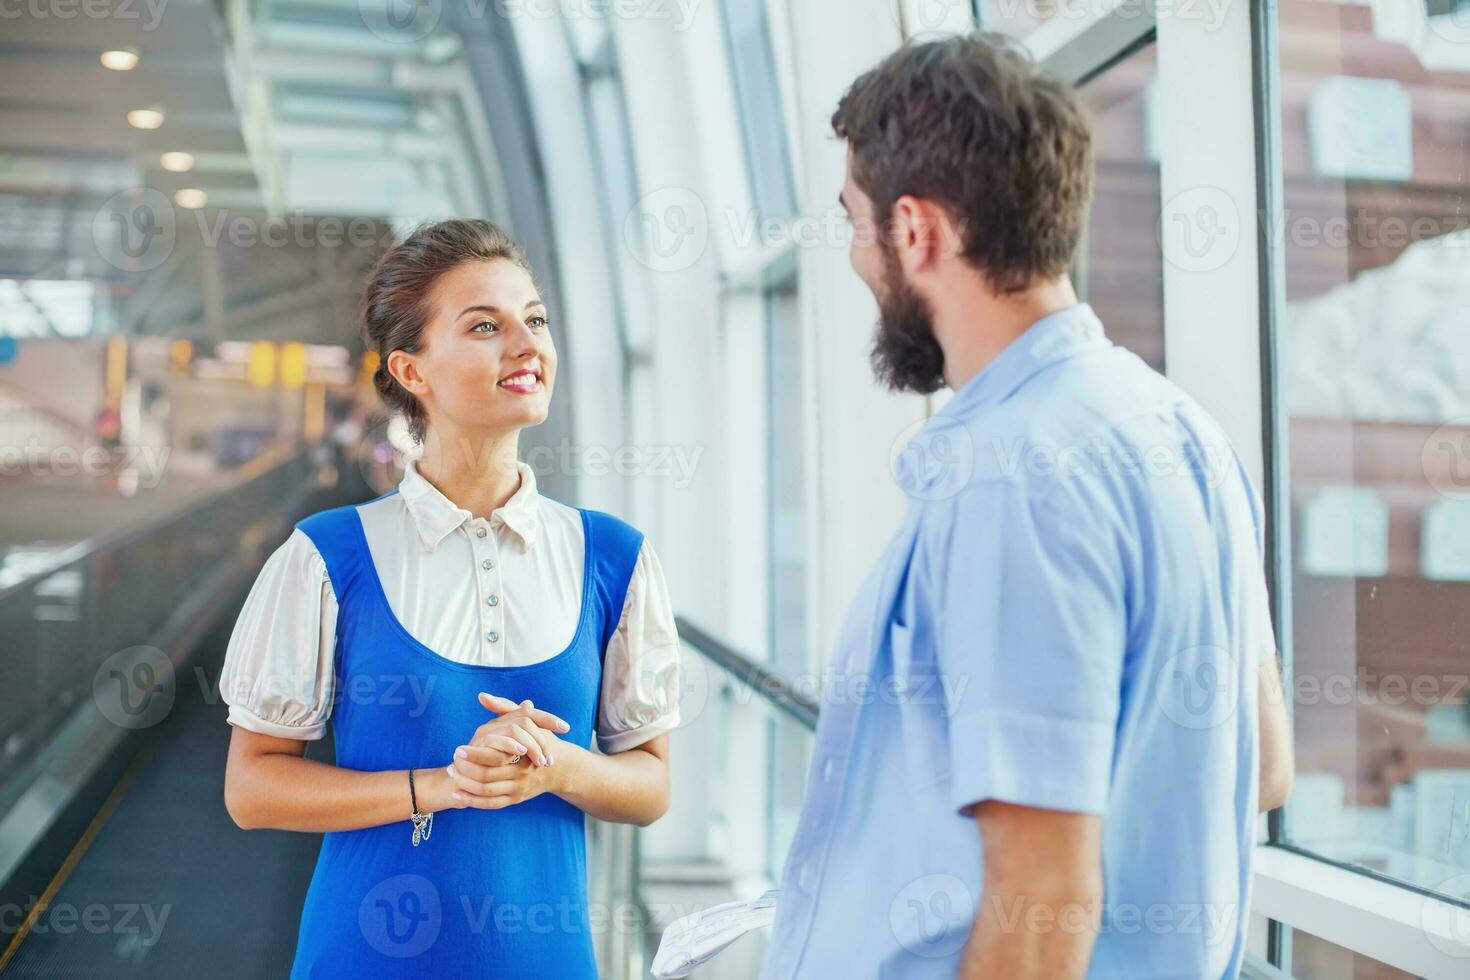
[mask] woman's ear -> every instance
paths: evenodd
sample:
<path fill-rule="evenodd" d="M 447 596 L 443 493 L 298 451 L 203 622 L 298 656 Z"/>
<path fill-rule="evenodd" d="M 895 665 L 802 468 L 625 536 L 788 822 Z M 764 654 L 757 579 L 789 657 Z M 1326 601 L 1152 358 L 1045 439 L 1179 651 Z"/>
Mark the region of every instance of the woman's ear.
<path fill-rule="evenodd" d="M 413 395 L 420 396 L 429 390 L 428 383 L 418 371 L 414 356 L 400 349 L 391 352 L 388 356 L 386 364 L 388 371 L 400 385 Z"/>

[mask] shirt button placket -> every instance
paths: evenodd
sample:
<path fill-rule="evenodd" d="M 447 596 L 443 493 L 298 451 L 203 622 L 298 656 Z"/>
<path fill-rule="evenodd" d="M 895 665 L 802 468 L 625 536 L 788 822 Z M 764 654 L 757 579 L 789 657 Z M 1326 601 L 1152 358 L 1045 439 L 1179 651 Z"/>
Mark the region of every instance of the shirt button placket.
<path fill-rule="evenodd" d="M 473 549 L 478 567 L 477 576 L 478 590 L 484 598 L 480 613 L 485 642 L 496 649 L 489 661 L 493 663 L 502 663 L 504 658 L 498 646 L 502 637 L 502 625 L 500 621 L 500 608 L 501 598 L 499 593 L 497 563 L 494 557 L 494 539 L 489 536 L 487 528 L 482 524 L 475 529 Z"/>

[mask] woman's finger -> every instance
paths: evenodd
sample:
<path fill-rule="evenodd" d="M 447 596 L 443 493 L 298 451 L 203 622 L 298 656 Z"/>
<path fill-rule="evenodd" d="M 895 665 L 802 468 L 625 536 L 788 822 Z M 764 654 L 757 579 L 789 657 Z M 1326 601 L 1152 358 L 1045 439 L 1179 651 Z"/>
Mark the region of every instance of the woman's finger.
<path fill-rule="evenodd" d="M 519 716 L 505 716 L 485 723 L 478 727 L 468 744 L 485 746 L 508 745 L 507 742 L 498 741 L 497 737 L 503 737 L 512 742 L 516 741 L 510 729 L 524 719 Z M 525 748 L 524 742 L 521 747 Z"/>
<path fill-rule="evenodd" d="M 528 715 L 538 726 L 546 731 L 564 733 L 569 732 L 571 727 L 568 722 L 553 713 L 540 709 L 533 708 L 528 710 Z"/>
<path fill-rule="evenodd" d="M 479 797 L 486 797 L 503 793 L 509 784 L 506 780 L 489 778 L 483 770 L 477 771 L 478 767 L 469 766 L 462 770 L 456 766 L 451 766 L 450 772 L 456 786 L 460 792 Z M 498 790 L 492 791 L 492 787 L 498 787 Z"/>
<path fill-rule="evenodd" d="M 464 759 L 486 766 L 504 765 L 512 758 L 525 755 L 528 750 L 526 745 L 511 736 L 502 734 L 488 735 L 482 745 L 474 743 L 458 747 L 455 755 L 456 761 Z"/>
<path fill-rule="evenodd" d="M 512 736 L 532 750 L 530 756 L 536 765 L 543 766 L 553 763 L 549 751 L 550 743 L 555 737 L 538 728 L 527 719 L 522 719 L 515 723 L 511 731 Z"/>
<path fill-rule="evenodd" d="M 515 701 L 485 692 L 479 692 L 479 701 L 484 707 L 501 715 L 516 710 L 519 706 Z"/>
<path fill-rule="evenodd" d="M 462 776 L 472 784 L 487 782 L 496 779 L 503 778 L 506 767 L 501 763 L 487 765 L 474 762 L 467 759 L 456 758 L 449 768 L 451 773 Z"/>
<path fill-rule="evenodd" d="M 547 731 L 564 733 L 570 730 L 570 726 L 565 720 L 550 712 L 542 709 L 536 708 L 530 700 L 526 700 L 514 711 L 509 714 L 527 717 L 539 727 Z"/>
<path fill-rule="evenodd" d="M 514 801 L 507 797 L 485 797 L 468 794 L 456 794 L 459 798 L 455 799 L 456 804 L 461 808 L 492 809 L 500 809 L 512 804 Z"/>
<path fill-rule="evenodd" d="M 535 707 L 533 702 L 529 699 L 522 700 L 519 704 L 509 699 L 480 691 L 480 701 L 482 705 L 502 716 L 518 714 L 528 717 L 540 727 L 553 732 L 564 733 L 570 731 L 569 723 L 555 714 Z"/>

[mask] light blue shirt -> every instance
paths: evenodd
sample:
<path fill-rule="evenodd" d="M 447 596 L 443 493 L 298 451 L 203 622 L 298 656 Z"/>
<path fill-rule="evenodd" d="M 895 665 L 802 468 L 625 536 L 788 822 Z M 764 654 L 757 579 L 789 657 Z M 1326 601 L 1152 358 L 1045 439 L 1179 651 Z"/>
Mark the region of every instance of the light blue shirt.
<path fill-rule="evenodd" d="M 983 799 L 1102 816 L 1104 899 L 1088 977 L 1195 980 L 1236 975 L 1241 965 L 1257 807 L 1257 665 L 1275 651 L 1264 582 L 1260 501 L 1239 459 L 1216 423 L 1183 391 L 1108 338 L 1085 303 L 1040 319 L 952 398 L 899 457 L 899 479 L 912 500 L 906 519 L 855 599 L 828 670 L 803 809 L 786 865 L 763 978 L 953 978 L 981 901 L 985 858 L 978 826 L 965 808 Z M 1001 907 L 997 914 L 1017 928 L 1077 929 L 1082 915 L 1049 918 L 1045 908 Z"/>

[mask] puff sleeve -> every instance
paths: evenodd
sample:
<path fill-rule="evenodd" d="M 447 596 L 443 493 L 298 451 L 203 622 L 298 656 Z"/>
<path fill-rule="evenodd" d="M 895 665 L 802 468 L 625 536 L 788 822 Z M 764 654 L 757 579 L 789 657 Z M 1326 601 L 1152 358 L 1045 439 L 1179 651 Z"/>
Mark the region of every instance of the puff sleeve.
<path fill-rule="evenodd" d="M 298 527 L 267 559 L 246 598 L 230 637 L 220 678 L 220 696 L 229 706 L 227 722 L 264 735 L 313 741 L 324 736 L 331 709 L 337 604 L 325 563 L 311 539 Z"/>

